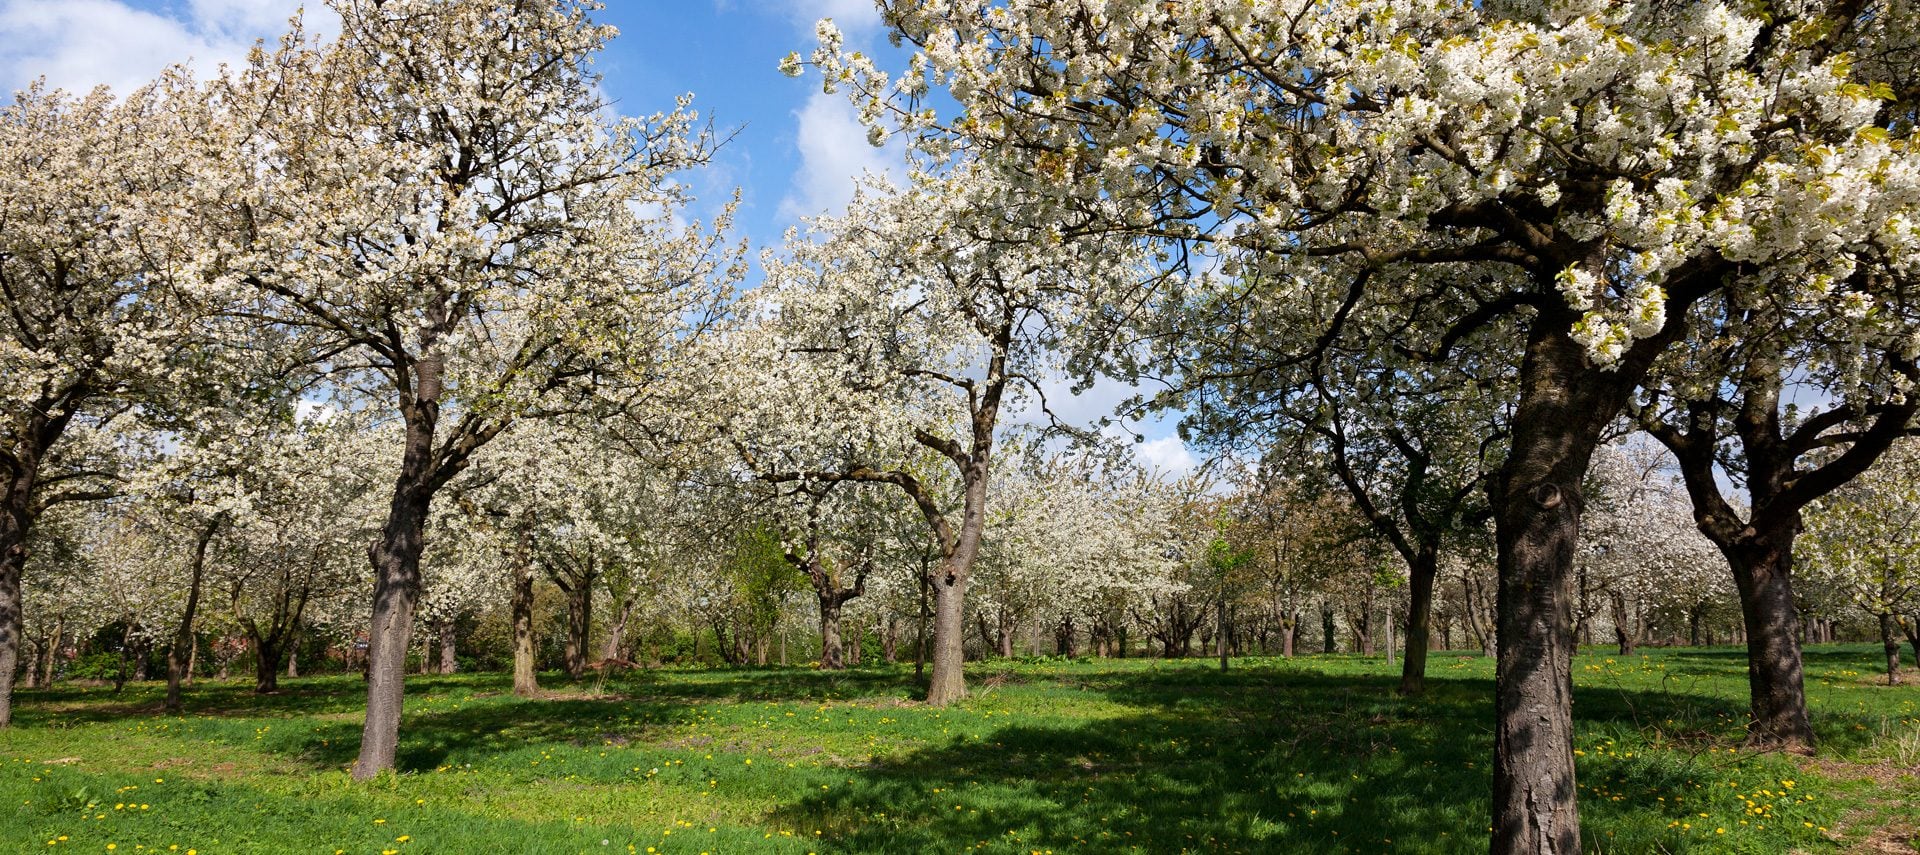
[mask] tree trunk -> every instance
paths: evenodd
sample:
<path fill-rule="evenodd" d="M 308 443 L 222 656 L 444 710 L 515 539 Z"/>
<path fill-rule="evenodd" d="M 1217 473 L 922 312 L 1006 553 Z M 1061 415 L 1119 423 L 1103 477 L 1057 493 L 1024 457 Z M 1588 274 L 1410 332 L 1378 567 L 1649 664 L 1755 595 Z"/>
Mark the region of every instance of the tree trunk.
<path fill-rule="evenodd" d="M 269 694 L 277 691 L 277 682 L 282 663 L 281 658 L 283 651 L 278 643 L 265 643 L 256 637 L 255 641 L 256 663 L 256 683 L 254 691 L 258 694 Z"/>
<path fill-rule="evenodd" d="M 627 631 L 639 599 L 630 591 L 617 605 L 614 618 L 608 629 L 608 638 L 603 650 L 603 660 L 625 660 L 631 658 L 626 655 Z"/>
<path fill-rule="evenodd" d="M 59 654 L 64 642 L 64 618 L 56 619 L 49 643 L 42 653 L 40 686 L 48 688 L 52 687 Z M 188 675 L 190 680 L 192 671 L 190 666 Z M 197 653 L 197 644 L 194 649 Z"/>
<path fill-rule="evenodd" d="M 1791 571 L 1793 531 L 1767 532 L 1723 550 L 1732 565 L 1741 605 L 1748 659 L 1750 694 L 1750 722 L 1747 743 L 1753 747 L 1810 753 L 1815 743 L 1807 711 L 1801 649 L 1792 632 L 1799 618 L 1792 591 Z"/>
<path fill-rule="evenodd" d="M 915 643 L 914 675 L 916 682 L 925 676 L 925 667 L 928 656 L 928 634 L 933 614 L 931 610 L 930 597 L 931 575 L 927 560 L 923 557 L 918 582 L 919 593 L 918 602 L 919 610 Z"/>
<path fill-rule="evenodd" d="M 534 598 L 534 574 L 523 543 L 514 556 L 511 616 L 513 639 L 513 692 L 518 697 L 531 697 L 538 692 L 533 618 Z"/>
<path fill-rule="evenodd" d="M 1395 636 L 1397 629 L 1397 624 L 1390 607 L 1384 622 L 1385 643 L 1384 647 L 1386 664 L 1389 669 L 1393 666 L 1397 640 Z"/>
<path fill-rule="evenodd" d="M 437 630 L 439 649 L 439 665 L 438 672 L 443 675 L 452 675 L 457 671 L 456 650 L 456 626 L 453 618 L 446 618 L 438 622 Z"/>
<path fill-rule="evenodd" d="M 1572 585 L 1583 500 L 1580 489 L 1603 428 L 1621 412 L 1632 385 L 1642 376 L 1661 339 L 1641 342 L 1623 363 L 1609 370 L 1595 367 L 1568 331 L 1571 319 L 1544 315 L 1533 324 L 1520 372 L 1521 394 L 1511 422 L 1514 429 L 1508 456 L 1489 491 L 1495 518 L 1498 557 L 1496 715 L 1491 851 L 1496 855 L 1531 853 L 1575 854 L 1581 849 L 1573 748 L 1571 663 L 1574 651 Z"/>
<path fill-rule="evenodd" d="M 367 653 L 368 704 L 359 755 L 352 769 L 352 780 L 365 781 L 394 767 L 404 696 L 405 669 L 414 614 L 421 588 L 420 563 L 432 492 L 424 477 L 433 435 L 430 421 L 424 430 L 417 424 L 408 424 L 408 445 L 381 538 L 368 549 L 375 577 L 372 616 Z"/>
<path fill-rule="evenodd" d="M 1618 647 L 1618 656 L 1629 656 L 1634 654 L 1636 639 L 1634 629 L 1628 616 L 1624 594 L 1616 591 L 1609 593 L 1614 630 Z"/>
<path fill-rule="evenodd" d="M 1881 613 L 1878 618 L 1881 640 L 1885 657 L 1886 681 L 1888 685 L 1897 685 L 1900 681 L 1901 651 L 1899 638 L 1895 633 L 1895 617 L 1890 613 Z"/>
<path fill-rule="evenodd" d="M 1334 611 L 1330 602 L 1324 600 L 1321 605 L 1321 623 L 1324 654 L 1333 654 L 1336 650 Z"/>
<path fill-rule="evenodd" d="M 207 548 L 220 523 L 217 518 L 202 529 L 196 542 L 191 564 L 189 591 L 179 624 L 168 652 L 168 680 L 164 706 L 165 712 L 177 714 L 182 710 L 181 688 L 188 674 L 189 665 L 196 643 L 193 627 L 202 586 Z"/>
<path fill-rule="evenodd" d="M 1432 549 L 1424 546 L 1416 552 L 1409 566 L 1409 599 L 1408 623 L 1399 692 L 1404 695 L 1418 695 L 1424 692 L 1426 663 L 1428 657 L 1431 631 L 1432 601 L 1439 560 L 1437 544 Z"/>
<path fill-rule="evenodd" d="M 288 678 L 295 678 L 299 677 L 298 668 L 298 641 L 297 635 L 288 641 L 287 664 L 285 675 Z"/>
<path fill-rule="evenodd" d="M 582 580 L 566 591 L 568 615 L 567 630 L 564 652 L 564 665 L 571 679 L 579 679 L 585 674 L 587 650 L 590 642 L 592 585 L 590 581 Z"/>
<path fill-rule="evenodd" d="M 1295 650 L 1295 637 L 1298 627 L 1298 614 L 1289 616 L 1283 622 L 1280 632 L 1283 658 L 1293 658 Z"/>
<path fill-rule="evenodd" d="M 1217 652 L 1219 660 L 1220 668 L 1223 673 L 1229 670 L 1229 641 L 1227 627 L 1227 608 L 1224 596 L 1217 601 L 1216 618 L 1218 624 L 1217 639 Z"/>
<path fill-rule="evenodd" d="M 933 623 L 933 649 L 927 700 L 930 705 L 943 706 L 964 697 L 966 692 L 963 670 L 964 664 L 964 597 L 967 585 L 967 568 L 952 566 L 958 562 L 943 561 L 937 577 L 930 581 L 934 596 Z"/>
<path fill-rule="evenodd" d="M 23 631 L 22 596 L 22 581 L 26 555 L 24 501 L 23 495 L 20 499 L 21 513 L 0 512 L 0 728 L 11 727 L 13 685 L 18 664 L 20 640 Z"/>
<path fill-rule="evenodd" d="M 829 594 L 822 594 L 817 597 L 820 613 L 821 637 L 822 650 L 820 658 L 820 668 L 824 670 L 842 670 L 846 667 L 841 630 L 841 607 L 836 597 Z"/>

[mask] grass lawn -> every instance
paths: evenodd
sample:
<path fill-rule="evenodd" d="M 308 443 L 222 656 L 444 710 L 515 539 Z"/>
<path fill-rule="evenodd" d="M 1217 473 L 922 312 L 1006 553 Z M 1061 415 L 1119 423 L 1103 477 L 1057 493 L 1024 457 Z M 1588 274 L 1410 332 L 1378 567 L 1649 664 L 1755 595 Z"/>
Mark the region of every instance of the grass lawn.
<path fill-rule="evenodd" d="M 1484 852 L 1493 702 L 1490 661 L 1441 653 L 1430 661 L 1430 693 L 1419 700 L 1394 696 L 1394 675 L 1381 659 L 1341 656 L 1238 660 L 1224 676 L 1204 661 L 988 662 L 968 666 L 972 698 L 942 711 L 915 703 L 910 668 L 654 671 L 575 685 L 545 674 L 548 698 L 516 700 L 500 674 L 411 678 L 397 775 L 354 786 L 343 771 L 356 754 L 364 687 L 356 676 L 287 680 L 280 694 L 257 698 L 240 682 L 194 686 L 185 717 L 159 715 L 159 684 L 20 692 L 16 728 L 0 732 L 0 803 L 0 850 L 11 852 L 623 853 L 838 852 Z M 1920 819 L 1920 687 L 1876 685 L 1877 648 L 1839 645 L 1808 649 L 1808 688 L 1823 749 L 1816 759 L 1738 751 L 1746 698 L 1744 655 L 1734 648 L 1659 650 L 1628 658 L 1590 650 L 1574 663 L 1582 813 L 1590 852 L 1910 852 Z"/>

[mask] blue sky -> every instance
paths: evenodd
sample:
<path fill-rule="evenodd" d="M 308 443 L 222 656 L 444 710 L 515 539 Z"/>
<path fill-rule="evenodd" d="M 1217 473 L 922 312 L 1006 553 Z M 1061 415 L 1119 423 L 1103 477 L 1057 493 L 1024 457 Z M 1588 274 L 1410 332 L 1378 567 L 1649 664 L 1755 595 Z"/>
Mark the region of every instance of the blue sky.
<path fill-rule="evenodd" d="M 622 31 L 598 62 L 605 89 L 621 113 L 641 115 L 670 108 L 678 94 L 694 92 L 696 108 L 722 132 L 735 134 L 711 168 L 687 176 L 701 196 L 703 217 L 739 189 L 743 198 L 736 225 L 757 248 L 776 245 L 783 231 L 803 216 L 843 208 L 859 173 L 895 169 L 903 157 L 899 148 L 873 149 L 843 96 L 822 94 L 817 77 L 790 79 L 777 72 L 778 61 L 790 51 L 809 52 L 817 19 L 830 16 L 843 29 L 849 45 L 884 57 L 891 53 L 870 0 L 608 0 L 598 18 Z M 0 0 L 0 86 L 13 91 L 44 75 L 52 85 L 78 91 L 103 83 L 123 92 L 146 81 L 169 63 L 189 62 L 204 75 L 223 62 L 239 62 L 256 39 L 272 39 L 285 31 L 287 18 L 305 4 L 313 29 L 327 31 L 331 15 L 318 0 L 107 0 Z M 1065 379 L 1048 396 L 1070 420 L 1086 422 L 1105 414 L 1131 390 L 1116 383 L 1101 383 L 1079 400 L 1066 400 Z M 1139 448 L 1143 460 L 1173 471 L 1192 467 L 1193 460 L 1166 423 L 1135 426 L 1150 441 Z"/>

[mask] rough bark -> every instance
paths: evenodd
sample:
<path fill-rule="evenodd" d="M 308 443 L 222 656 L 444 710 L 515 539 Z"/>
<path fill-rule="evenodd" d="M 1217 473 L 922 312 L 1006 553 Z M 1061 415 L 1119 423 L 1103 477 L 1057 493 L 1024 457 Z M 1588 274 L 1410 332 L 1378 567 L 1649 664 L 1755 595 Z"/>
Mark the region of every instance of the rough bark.
<path fill-rule="evenodd" d="M 533 619 L 534 597 L 534 574 L 523 541 L 513 556 L 512 594 L 510 607 L 513 638 L 513 692 L 518 697 L 530 697 L 538 693 Z"/>
<path fill-rule="evenodd" d="M 380 539 L 368 549 L 375 577 L 371 627 L 368 643 L 368 702 L 360 751 L 352 772 L 353 780 L 364 781 L 394 767 L 400 719 L 403 710 L 405 669 L 414 614 L 421 588 L 420 564 L 432 494 L 427 469 L 432 450 L 433 426 L 431 417 L 423 425 L 415 418 L 409 419 L 406 451 Z M 414 408 L 437 410 L 437 405 L 422 401 Z"/>
<path fill-rule="evenodd" d="M 958 572 L 944 572 L 931 581 L 934 597 L 932 659 L 927 697 L 927 703 L 936 706 L 942 706 L 965 697 L 963 641 L 964 637 L 963 613 L 967 578 L 965 569 Z M 951 562 L 942 562 L 942 571 L 949 571 Z"/>
<path fill-rule="evenodd" d="M 210 543 L 221 523 L 217 518 L 201 528 L 192 557 L 188 595 L 182 611 L 181 618 L 168 653 L 168 677 L 164 708 L 167 713 L 179 713 L 182 708 L 181 690 L 187 676 L 196 642 L 193 628 L 202 588 L 206 555 Z"/>
<path fill-rule="evenodd" d="M 841 632 L 840 605 L 830 597 L 824 595 L 819 598 L 821 643 L 820 668 L 824 670 L 841 670 L 845 668 L 844 647 Z"/>
<path fill-rule="evenodd" d="M 1510 453 L 1489 494 L 1495 514 L 1498 560 L 1496 721 L 1491 852 L 1577 854 L 1581 846 L 1573 750 L 1571 661 L 1574 651 L 1572 582 L 1583 501 L 1580 489 L 1603 428 L 1623 409 L 1630 389 L 1657 348 L 1641 347 L 1642 354 L 1608 372 L 1594 367 L 1563 325 L 1548 317 L 1530 331 L 1520 373 L 1521 395 L 1512 421 L 1514 429 Z"/>
<path fill-rule="evenodd" d="M 1749 744 L 1758 747 L 1810 752 L 1815 742 L 1806 706 L 1802 650 L 1793 630 L 1799 619 L 1793 595 L 1791 570 L 1793 531 L 1780 531 L 1772 538 L 1759 537 L 1745 538 L 1730 549 L 1722 547 L 1733 569 L 1740 597 L 1747 654 L 1750 692 Z"/>

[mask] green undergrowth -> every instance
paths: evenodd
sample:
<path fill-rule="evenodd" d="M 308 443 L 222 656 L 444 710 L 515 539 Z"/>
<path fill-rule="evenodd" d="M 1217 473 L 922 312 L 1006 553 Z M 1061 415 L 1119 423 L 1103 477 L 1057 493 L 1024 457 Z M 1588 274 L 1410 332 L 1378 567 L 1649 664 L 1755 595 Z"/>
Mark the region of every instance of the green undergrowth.
<path fill-rule="evenodd" d="M 1211 661 L 994 661 L 969 665 L 970 699 L 942 710 L 918 704 L 910 667 L 874 667 L 833 674 L 796 669 L 648 671 L 574 685 L 549 674 L 544 698 L 515 699 L 503 674 L 410 678 L 398 773 L 356 786 L 344 772 L 356 753 L 364 685 L 354 676 L 287 680 L 281 693 L 261 698 L 236 682 L 193 686 L 185 716 L 160 715 L 158 684 L 19 692 L 18 726 L 0 733 L 0 804 L 0 850 L 28 852 L 610 853 L 835 852 L 1484 852 L 1492 734 L 1491 663 L 1479 656 L 1435 655 L 1424 697 L 1396 696 L 1394 673 L 1380 658 L 1339 655 L 1237 660 L 1225 675 Z M 1584 831 L 1591 852 L 1824 852 L 1908 844 L 1920 806 L 1920 687 L 1877 684 L 1874 647 L 1838 645 L 1808 650 L 1808 687 L 1822 749 L 1815 759 L 1740 750 L 1746 691 L 1744 653 L 1733 648 L 1653 650 L 1629 658 L 1588 650 L 1575 663 L 1578 764 Z"/>

